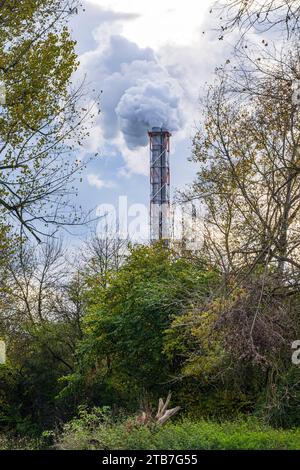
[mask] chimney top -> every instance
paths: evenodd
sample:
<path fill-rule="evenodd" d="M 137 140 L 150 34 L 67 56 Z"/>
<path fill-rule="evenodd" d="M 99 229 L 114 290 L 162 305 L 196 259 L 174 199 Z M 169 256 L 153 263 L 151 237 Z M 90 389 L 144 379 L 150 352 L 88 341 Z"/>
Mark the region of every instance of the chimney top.
<path fill-rule="evenodd" d="M 172 135 L 168 129 L 164 127 L 160 127 L 154 126 L 156 127 L 152 127 L 150 131 L 148 131 L 148 134 L 151 136 L 162 134 L 168 134 L 166 135 L 170 136 Z"/>

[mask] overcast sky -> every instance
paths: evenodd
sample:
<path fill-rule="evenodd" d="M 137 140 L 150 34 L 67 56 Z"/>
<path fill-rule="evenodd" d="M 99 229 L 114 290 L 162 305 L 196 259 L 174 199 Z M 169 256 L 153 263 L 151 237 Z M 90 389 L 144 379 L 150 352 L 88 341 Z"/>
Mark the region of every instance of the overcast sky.
<path fill-rule="evenodd" d="M 205 82 L 212 82 L 215 67 L 223 63 L 230 52 L 231 46 L 227 41 L 219 41 L 214 16 L 209 13 L 213 2 L 209 0 L 151 0 L 85 0 L 84 10 L 73 16 L 71 23 L 73 35 L 76 40 L 80 63 L 77 79 L 86 76 L 90 87 L 101 94 L 101 113 L 91 128 L 91 135 L 84 149 L 84 155 L 99 152 L 99 156 L 88 166 L 79 189 L 79 201 L 86 209 L 105 203 L 117 204 L 119 195 L 126 195 L 130 204 L 149 204 L 149 152 L 147 144 L 147 129 L 153 125 L 167 125 L 172 132 L 171 151 L 171 182 L 173 190 L 191 182 L 195 171 L 187 160 L 191 152 L 191 141 L 201 114 L 199 96 L 205 92 Z"/>

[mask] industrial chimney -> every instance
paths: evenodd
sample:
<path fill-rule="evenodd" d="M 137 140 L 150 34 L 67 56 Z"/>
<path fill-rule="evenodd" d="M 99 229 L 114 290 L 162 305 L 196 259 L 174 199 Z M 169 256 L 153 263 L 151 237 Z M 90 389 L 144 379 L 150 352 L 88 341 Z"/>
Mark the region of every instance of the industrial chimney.
<path fill-rule="evenodd" d="M 168 244 L 170 239 L 170 170 L 169 165 L 170 139 L 171 133 L 166 129 L 157 127 L 153 127 L 151 131 L 149 131 L 150 143 L 150 183 L 151 187 L 150 204 L 150 237 L 151 243 L 161 240 Z"/>

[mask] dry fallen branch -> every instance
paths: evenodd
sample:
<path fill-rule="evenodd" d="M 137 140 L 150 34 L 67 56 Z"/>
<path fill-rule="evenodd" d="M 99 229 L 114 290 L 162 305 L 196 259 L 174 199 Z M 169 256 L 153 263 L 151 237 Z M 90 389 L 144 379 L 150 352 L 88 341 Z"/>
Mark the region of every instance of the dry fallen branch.
<path fill-rule="evenodd" d="M 152 410 L 143 411 L 137 420 L 139 424 L 146 425 L 152 422 L 157 423 L 155 424 L 163 425 L 180 410 L 180 405 L 173 408 L 169 409 L 168 408 L 172 395 L 170 391 L 165 402 L 164 402 L 162 398 L 159 399 L 158 410 L 154 418 L 151 411 Z"/>

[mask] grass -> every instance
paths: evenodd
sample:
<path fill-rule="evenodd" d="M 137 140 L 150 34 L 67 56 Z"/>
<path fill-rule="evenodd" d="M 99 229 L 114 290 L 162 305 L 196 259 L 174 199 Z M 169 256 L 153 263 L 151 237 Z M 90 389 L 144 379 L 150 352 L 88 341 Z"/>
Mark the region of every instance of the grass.
<path fill-rule="evenodd" d="M 162 427 L 155 425 L 146 426 L 138 425 L 135 418 L 124 418 L 117 421 L 112 420 L 109 410 L 95 408 L 90 411 L 83 408 L 79 410 L 79 416 L 68 422 L 60 432 L 49 431 L 44 433 L 40 439 L 12 438 L 0 434 L 0 449 L 5 450 L 15 449 L 19 450 L 24 449 L 36 450 L 48 448 L 64 450 L 182 450 L 236 450 L 241 449 L 264 450 L 300 450 L 300 428 L 287 430 L 275 429 L 254 418 L 242 419 L 218 423 L 202 419 L 195 421 L 188 419 L 182 419 Z"/>
<path fill-rule="evenodd" d="M 38 439 L 22 438 L 18 438 L 16 437 L 14 438 L 6 436 L 7 435 L 0 434 L 0 450 L 36 450 L 40 449 L 40 442 Z"/>
<path fill-rule="evenodd" d="M 59 437 L 56 444 L 57 449 L 70 449 L 87 450 L 92 449 L 121 450 L 222 450 L 248 449 L 263 450 L 267 449 L 282 450 L 300 449 L 300 428 L 288 430 L 275 429 L 251 418 L 251 419 L 220 423 L 204 420 L 193 421 L 186 419 L 160 427 L 137 426 L 134 420 L 126 420 L 120 423 L 114 424 L 107 421 L 84 425 L 80 419 L 76 419 L 70 422 Z"/>

